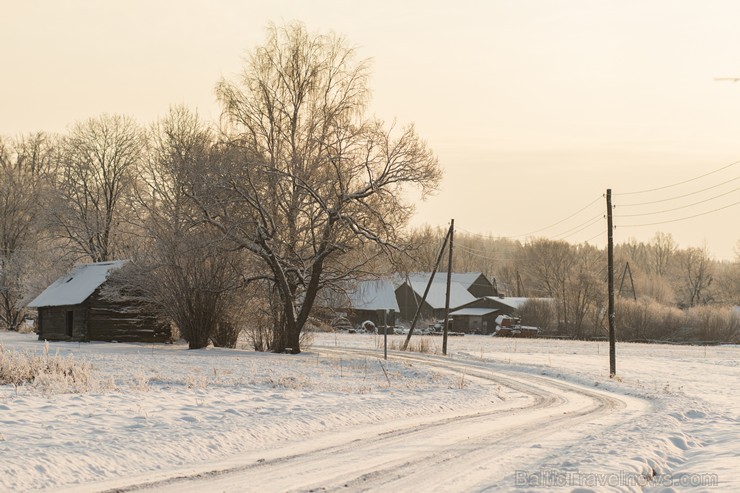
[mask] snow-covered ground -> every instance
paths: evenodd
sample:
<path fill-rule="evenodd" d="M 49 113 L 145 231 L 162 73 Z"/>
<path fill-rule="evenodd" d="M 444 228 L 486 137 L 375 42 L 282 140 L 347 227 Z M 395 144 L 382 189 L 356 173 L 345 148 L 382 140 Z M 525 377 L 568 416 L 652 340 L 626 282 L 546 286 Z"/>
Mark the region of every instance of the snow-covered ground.
<path fill-rule="evenodd" d="M 617 379 L 609 379 L 607 343 L 469 336 L 449 339 L 447 358 L 440 355 L 441 338 L 426 338 L 433 354 L 389 352 L 389 361 L 383 361 L 382 336 L 318 334 L 312 347 L 298 356 L 219 349 L 188 351 L 185 345 L 78 343 L 49 343 L 48 352 L 92 364 L 83 383 L 65 387 L 57 383 L 0 387 L 0 491 L 90 491 L 148 489 L 168 491 L 300 491 L 341 489 L 345 491 L 740 491 L 740 348 L 736 346 L 702 347 L 629 344 L 617 345 Z M 31 335 L 0 332 L 3 355 L 19 352 L 45 353 L 44 344 Z M 398 345 L 403 338 L 391 335 L 390 343 Z"/>

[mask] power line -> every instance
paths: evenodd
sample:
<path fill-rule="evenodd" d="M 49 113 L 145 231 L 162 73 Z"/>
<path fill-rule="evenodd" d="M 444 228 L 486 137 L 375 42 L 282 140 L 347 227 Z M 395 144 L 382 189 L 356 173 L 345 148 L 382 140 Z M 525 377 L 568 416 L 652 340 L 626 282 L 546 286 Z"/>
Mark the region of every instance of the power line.
<path fill-rule="evenodd" d="M 740 161 L 736 161 L 734 162 L 722 167 L 702 175 L 686 180 L 669 185 L 664 186 L 655 188 L 638 191 L 618 193 L 614 195 L 632 195 L 646 193 L 665 189 L 670 188 L 694 181 L 716 173 L 736 165 L 740 163 Z"/>
<path fill-rule="evenodd" d="M 603 195 L 598 197 L 591 202 L 574 213 L 559 221 L 548 226 L 532 232 L 516 236 L 514 237 L 522 237 L 529 236 L 536 233 L 546 230 L 558 225 L 575 216 L 588 208 L 598 201 L 602 200 Z"/>
<path fill-rule="evenodd" d="M 513 258 L 499 257 L 492 257 L 487 255 L 483 255 L 478 253 L 473 253 L 476 251 L 472 251 L 465 247 L 459 247 L 467 254 L 476 257 L 488 260 L 495 262 L 500 261 L 510 261 L 514 260 Z"/>
<path fill-rule="evenodd" d="M 597 215 L 588 220 L 570 229 L 556 235 L 552 236 L 557 239 L 562 239 L 567 238 L 585 229 L 604 217 L 603 211 Z"/>
<path fill-rule="evenodd" d="M 580 209 L 566 217 L 548 226 L 524 234 L 508 236 L 498 236 L 497 239 L 515 239 L 530 236 L 558 225 L 572 218 L 590 207 L 597 202 L 603 199 L 603 195 L 601 195 Z M 494 237 L 490 234 L 486 235 L 479 233 L 474 233 L 458 227 L 457 229 L 466 233 L 472 235 L 484 238 Z"/>
<path fill-rule="evenodd" d="M 616 207 L 629 207 L 647 205 L 681 199 L 690 196 L 725 185 L 734 181 L 740 179 L 740 175 L 736 177 L 721 183 L 696 191 L 677 196 L 664 199 L 657 200 L 645 202 L 628 204 L 620 204 Z"/>
<path fill-rule="evenodd" d="M 740 201 L 712 210 L 701 213 L 694 215 L 676 219 L 657 222 L 651 223 L 639 224 L 635 224 L 621 225 L 621 227 L 630 227 L 651 226 L 664 224 L 676 222 L 690 219 L 706 215 L 726 209 L 740 204 Z"/>
<path fill-rule="evenodd" d="M 740 190 L 740 187 L 739 187 L 732 190 L 724 193 L 707 199 L 690 204 L 665 210 L 645 213 L 618 215 L 617 217 L 621 218 L 626 217 L 631 217 L 646 216 L 670 212 L 683 209 L 704 203 L 708 202 L 727 195 Z"/>
<path fill-rule="evenodd" d="M 588 243 L 597 238 L 603 234 L 604 234 L 602 230 L 601 232 L 600 232 L 592 237 L 584 241 L 584 243 Z"/>

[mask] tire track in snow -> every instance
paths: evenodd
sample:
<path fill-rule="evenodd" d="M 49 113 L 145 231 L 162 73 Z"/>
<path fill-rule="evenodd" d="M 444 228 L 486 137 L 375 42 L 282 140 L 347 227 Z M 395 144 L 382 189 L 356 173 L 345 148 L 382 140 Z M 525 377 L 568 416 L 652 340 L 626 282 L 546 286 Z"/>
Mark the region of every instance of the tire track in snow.
<path fill-rule="evenodd" d="M 511 479 L 512 473 L 528 457 L 547 454 L 531 454 L 532 447 L 545 451 L 540 443 L 544 435 L 563 430 L 570 424 L 581 427 L 585 418 L 594 419 L 615 413 L 626 407 L 626 402 L 605 393 L 549 378 L 528 374 L 522 376 L 510 371 L 496 370 L 474 361 L 455 361 L 444 357 L 430 356 L 419 356 L 407 353 L 393 353 L 394 358 L 431 366 L 442 371 L 458 370 L 474 378 L 493 381 L 499 384 L 533 396 L 543 401 L 550 400 L 550 412 L 544 414 L 533 408 L 527 408 L 528 415 L 512 426 L 507 426 L 506 421 L 497 426 L 480 427 L 477 434 L 459 441 L 456 447 L 443 453 L 433 453 L 400 466 L 395 465 L 365 474 L 343 484 L 322 489 L 328 491 L 350 488 L 351 492 L 382 487 L 393 490 L 440 491 L 482 490 L 495 486 L 497 482 L 505 478 Z M 440 468 L 450 471 L 469 471 L 465 474 L 435 475 Z M 348 350 L 365 356 L 378 354 L 365 350 Z M 561 431 L 561 435 L 580 435 Z M 559 396 L 552 389 L 563 393 Z"/>
<path fill-rule="evenodd" d="M 460 361 L 442 357 L 393 352 L 389 358 L 430 367 L 442 372 L 452 372 L 483 383 L 500 385 L 527 398 L 506 402 L 489 411 L 462 413 L 450 418 L 415 419 L 412 424 L 389 424 L 368 426 L 360 433 L 354 432 L 329 444 L 320 437 L 295 447 L 286 449 L 247 464 L 130 485 L 107 491 L 116 492 L 149 490 L 186 492 L 191 491 L 248 491 L 259 484 L 259 491 L 359 491 L 385 489 L 408 491 L 484 490 L 511 476 L 517 467 L 538 461 L 557 450 L 559 444 L 585 436 L 589 431 L 583 422 L 594 422 L 625 409 L 626 402 L 605 393 L 550 378 L 504 370 L 493 369 L 475 361 Z M 370 356 L 378 357 L 377 351 L 358 349 L 320 347 L 322 354 Z"/>

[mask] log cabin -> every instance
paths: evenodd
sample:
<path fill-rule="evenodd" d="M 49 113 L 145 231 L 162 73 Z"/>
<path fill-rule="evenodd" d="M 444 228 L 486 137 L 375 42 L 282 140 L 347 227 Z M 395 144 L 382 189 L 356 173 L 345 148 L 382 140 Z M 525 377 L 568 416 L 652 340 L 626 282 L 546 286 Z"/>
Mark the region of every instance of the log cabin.
<path fill-rule="evenodd" d="M 111 274 L 124 266 L 126 260 L 78 265 L 70 272 L 56 280 L 27 306 L 38 309 L 37 330 L 39 340 L 78 341 L 155 342 L 170 342 L 172 337 L 171 328 L 146 311 L 141 305 L 123 297 L 114 300 L 107 293 L 104 297 L 101 290 Z"/>

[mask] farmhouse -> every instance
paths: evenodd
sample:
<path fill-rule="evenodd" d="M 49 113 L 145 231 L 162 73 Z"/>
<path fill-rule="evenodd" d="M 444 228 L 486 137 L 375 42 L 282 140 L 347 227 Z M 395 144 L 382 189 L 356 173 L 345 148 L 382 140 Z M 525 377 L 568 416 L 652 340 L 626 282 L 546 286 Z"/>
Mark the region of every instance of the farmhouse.
<path fill-rule="evenodd" d="M 37 328 L 40 340 L 147 342 L 165 342 L 171 340 L 171 328 L 129 301 L 110 299 L 101 295 L 101 289 L 111 273 L 123 267 L 126 261 L 112 261 L 80 265 L 76 267 L 69 273 L 59 278 L 30 303 L 29 307 L 38 309 L 38 323 Z"/>

